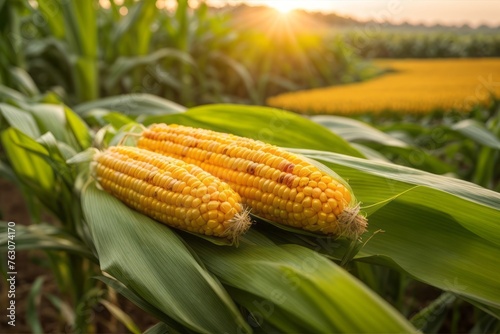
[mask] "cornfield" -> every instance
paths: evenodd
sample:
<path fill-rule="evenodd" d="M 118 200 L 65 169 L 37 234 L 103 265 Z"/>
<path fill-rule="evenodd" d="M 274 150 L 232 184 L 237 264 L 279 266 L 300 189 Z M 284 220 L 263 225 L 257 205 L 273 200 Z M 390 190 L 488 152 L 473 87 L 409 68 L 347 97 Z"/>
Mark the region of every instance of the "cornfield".
<path fill-rule="evenodd" d="M 424 114 L 440 111 L 450 111 L 467 112 L 476 107 L 487 107 L 494 101 L 494 97 L 500 96 L 500 85 L 496 78 L 500 70 L 500 59 L 496 58 L 478 59 L 386 60 L 379 60 L 375 63 L 386 71 L 385 75 L 363 82 L 282 94 L 268 99 L 267 102 L 270 106 L 282 108 L 308 114 L 331 114 L 352 115 L 368 113 L 399 112 L 403 113 Z"/>
<path fill-rule="evenodd" d="M 147 0 L 36 0 L 0 2 L 0 271 L 4 281 L 0 286 L 0 332 L 137 333 L 500 333 L 500 109 L 497 104 L 499 59 L 369 61 L 356 55 L 348 44 L 326 35 L 292 34 L 288 29 L 243 31 L 203 3 L 191 9 L 192 1 L 178 0 L 176 9 L 164 10 L 165 1 Z M 276 104 L 292 111 L 261 106 L 267 97 L 283 92 L 362 80 L 382 71 L 387 73 L 370 81 L 275 97 Z M 296 111 L 311 113 L 371 113 L 359 118 L 334 115 L 297 115 Z M 436 107 L 461 111 L 423 115 Z M 378 113 L 392 107 L 397 114 L 379 117 Z M 496 40 L 488 38 L 483 44 L 494 46 Z M 280 27 L 272 14 L 270 22 Z"/>

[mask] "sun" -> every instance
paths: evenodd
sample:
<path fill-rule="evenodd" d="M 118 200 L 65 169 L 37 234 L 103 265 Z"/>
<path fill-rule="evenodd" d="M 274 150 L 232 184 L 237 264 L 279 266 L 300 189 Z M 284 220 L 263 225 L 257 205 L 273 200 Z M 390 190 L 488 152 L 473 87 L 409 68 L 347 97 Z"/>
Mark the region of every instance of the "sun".
<path fill-rule="evenodd" d="M 267 3 L 267 5 L 276 10 L 282 14 L 287 14 L 296 9 L 297 9 L 297 4 L 295 3 L 294 5 L 294 1 L 286 0 L 269 0 L 265 3 Z"/>

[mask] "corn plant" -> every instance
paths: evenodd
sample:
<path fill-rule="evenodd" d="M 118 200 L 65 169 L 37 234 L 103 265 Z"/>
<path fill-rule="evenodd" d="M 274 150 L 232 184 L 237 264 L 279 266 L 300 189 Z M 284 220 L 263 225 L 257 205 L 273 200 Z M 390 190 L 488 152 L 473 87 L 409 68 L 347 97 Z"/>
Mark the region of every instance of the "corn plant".
<path fill-rule="evenodd" d="M 133 92 L 157 95 L 187 106 L 218 102 L 263 104 L 266 98 L 285 91 L 365 79 L 376 74 L 375 67 L 355 56 L 346 44 L 339 42 L 330 45 L 331 36 L 279 31 L 265 33 L 258 29 L 245 29 L 235 24 L 231 12 L 213 11 L 203 0 L 197 8 L 190 8 L 188 0 L 178 0 L 175 10 L 158 9 L 156 0 L 138 1 L 60 1 L 48 0 L 3 2 L 0 14 L 9 15 L 1 26 L 6 53 L 2 60 L 3 82 L 13 88 L 20 88 L 12 85 L 18 76 L 19 69 L 28 73 L 37 89 L 34 93 L 57 90 L 64 102 L 73 105 L 105 97 Z"/>
<path fill-rule="evenodd" d="M 405 31 L 400 31 L 388 29 L 381 29 L 378 31 L 368 31 L 363 28 L 358 29 L 354 28 L 346 31 L 341 38 L 360 56 L 371 58 L 445 58 L 478 57 L 497 57 L 500 53 L 500 37 L 495 29 L 479 29 L 475 31 L 470 28 L 458 29 L 444 29 L 440 32 L 439 29 L 431 29 L 424 31 L 417 29 Z"/>
<path fill-rule="evenodd" d="M 105 288 L 104 284 L 93 282 L 92 277 L 100 273 L 87 226 L 84 224 L 79 197 L 75 190 L 81 168 L 66 164 L 67 159 L 91 145 L 93 133 L 77 114 L 59 101 L 55 95 L 39 96 L 32 99 L 18 92 L 2 96 L 2 100 L 10 103 L 0 103 L 1 147 L 0 176 L 14 183 L 21 191 L 26 201 L 31 219 L 30 224 L 24 225 L 20 221 L 16 226 L 16 251 L 43 250 L 58 288 L 58 295 L 43 291 L 44 278 L 39 276 L 30 290 L 26 318 L 34 334 L 43 332 L 43 327 L 38 315 L 40 311 L 38 307 L 42 296 L 61 315 L 59 330 L 82 332 L 96 332 L 92 310 L 99 305 L 121 320 L 129 330 L 136 333 L 140 332 L 125 313 L 112 302 L 116 293 Z M 8 244 L 8 223 L 2 220 L 0 241 L 2 248 Z M 3 264 L 1 273 L 5 276 L 6 269 Z M 47 212 L 50 216 L 49 221 L 45 221 Z"/>

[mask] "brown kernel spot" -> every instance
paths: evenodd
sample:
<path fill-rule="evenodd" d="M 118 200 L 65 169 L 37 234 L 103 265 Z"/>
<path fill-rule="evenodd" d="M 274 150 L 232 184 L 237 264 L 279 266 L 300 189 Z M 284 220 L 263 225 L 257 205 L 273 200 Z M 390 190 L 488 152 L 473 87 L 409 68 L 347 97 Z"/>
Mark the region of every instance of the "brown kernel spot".
<path fill-rule="evenodd" d="M 280 182 L 284 184 L 285 184 L 289 187 L 293 186 L 292 185 L 292 184 L 294 177 L 292 174 L 285 174 L 282 181 Z"/>
<path fill-rule="evenodd" d="M 252 176 L 255 172 L 256 168 L 258 165 L 258 164 L 254 162 L 255 163 L 251 163 L 247 168 L 247 173 L 252 174 Z"/>
<path fill-rule="evenodd" d="M 294 168 L 295 168 L 295 165 L 292 163 L 287 163 L 284 168 L 283 171 L 287 173 L 292 173 Z"/>

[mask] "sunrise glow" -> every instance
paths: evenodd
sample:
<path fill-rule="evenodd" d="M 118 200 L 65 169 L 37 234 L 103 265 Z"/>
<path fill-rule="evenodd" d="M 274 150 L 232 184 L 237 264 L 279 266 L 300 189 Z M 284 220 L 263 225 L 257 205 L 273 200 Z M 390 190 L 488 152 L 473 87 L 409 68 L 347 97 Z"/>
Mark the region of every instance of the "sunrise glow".
<path fill-rule="evenodd" d="M 300 2 L 299 3 L 291 1 L 283 0 L 271 0 L 273 1 L 269 1 L 266 3 L 269 7 L 273 8 L 282 14 L 287 14 L 294 10 L 295 10 L 301 7 Z"/>
<path fill-rule="evenodd" d="M 205 0 L 208 4 L 218 7 L 233 4 L 240 4 L 244 3 L 251 6 L 267 6 L 275 9 L 286 16 L 292 11 L 297 10 L 313 11 L 327 13 L 334 13 L 362 20 L 373 20 L 377 21 L 384 20 L 395 23 L 408 22 L 416 24 L 420 23 L 429 24 L 469 24 L 473 26 L 484 24 L 496 25 L 500 24 L 500 20 L 497 14 L 500 9 L 500 1 L 483 0 L 471 1 L 455 1 L 452 7 L 449 1 L 442 0 L 428 1 L 408 1 L 400 0 L 394 1 L 372 0 L 343 1 L 325 0 L 311 0 L 307 1 L 291 0 Z"/>

